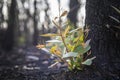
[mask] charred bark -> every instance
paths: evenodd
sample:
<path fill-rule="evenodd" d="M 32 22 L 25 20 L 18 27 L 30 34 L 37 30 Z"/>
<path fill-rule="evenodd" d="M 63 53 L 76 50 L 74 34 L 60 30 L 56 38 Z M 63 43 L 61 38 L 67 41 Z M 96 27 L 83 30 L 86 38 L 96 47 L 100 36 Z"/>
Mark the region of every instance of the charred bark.
<path fill-rule="evenodd" d="M 77 14 L 80 7 L 80 4 L 78 0 L 70 0 L 70 5 L 69 3 L 70 11 L 68 14 L 68 18 L 76 27 L 77 20 L 78 22 L 77 18 Z"/>
<path fill-rule="evenodd" d="M 88 40 L 90 37 L 91 41 L 91 46 L 92 56 L 96 56 L 96 59 L 94 60 L 94 64 L 99 71 L 104 75 L 106 73 L 107 75 L 109 71 L 110 72 L 113 74 L 120 74 L 119 72 L 120 70 L 120 29 L 115 28 L 115 26 L 119 26 L 120 28 L 120 24 L 109 17 L 112 16 L 120 20 L 120 14 L 119 14 L 110 6 L 113 6 L 119 9 L 120 9 L 120 1 L 118 0 L 112 1 L 114 0 L 87 0 L 86 5 L 86 25 L 89 26 L 90 30 L 88 37 Z"/>
<path fill-rule="evenodd" d="M 9 18 L 8 23 L 8 27 L 5 34 L 4 41 L 2 45 L 2 47 L 5 51 L 9 51 L 13 49 L 14 43 L 14 36 L 15 22 L 15 17 L 16 13 L 15 15 L 16 11 L 16 0 L 12 0 L 9 12 L 9 16 L 8 14 Z"/>
<path fill-rule="evenodd" d="M 35 46 L 38 42 L 38 40 L 39 32 L 37 26 L 38 22 L 38 18 L 37 9 L 37 5 L 36 7 L 37 3 L 37 0 L 35 0 L 34 3 L 34 11 L 35 9 L 34 14 L 34 32 L 33 39 L 33 43 Z"/>

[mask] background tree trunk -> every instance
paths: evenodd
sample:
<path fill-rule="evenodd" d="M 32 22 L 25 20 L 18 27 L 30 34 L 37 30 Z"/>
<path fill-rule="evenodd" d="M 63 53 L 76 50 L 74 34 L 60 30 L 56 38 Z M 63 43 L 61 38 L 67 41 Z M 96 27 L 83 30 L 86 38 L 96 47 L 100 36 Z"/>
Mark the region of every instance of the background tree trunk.
<path fill-rule="evenodd" d="M 118 0 L 87 0 L 86 5 L 86 25 L 88 25 L 90 29 L 90 31 L 88 37 L 89 38 L 91 39 L 91 46 L 92 56 L 96 56 L 96 60 L 95 58 L 94 63 L 95 64 L 97 69 L 104 75 L 104 74 L 108 74 L 108 72 L 110 72 L 116 74 L 120 74 L 120 29 L 115 28 L 115 26 L 119 26 L 120 28 L 120 24 L 115 21 L 108 16 L 112 16 L 120 20 L 120 14 L 119 14 L 110 6 L 113 6 L 119 9 L 120 9 L 120 1 Z"/>
<path fill-rule="evenodd" d="M 34 45 L 37 45 L 38 43 L 39 31 L 37 27 L 38 21 L 37 6 L 37 0 L 34 0 L 34 29 L 33 42 Z"/>
<path fill-rule="evenodd" d="M 77 20 L 78 22 L 77 17 L 78 11 L 80 7 L 80 4 L 78 0 L 70 0 L 70 5 L 69 3 L 70 11 L 68 15 L 68 19 L 76 26 Z"/>
<path fill-rule="evenodd" d="M 8 16 L 9 14 L 8 27 L 5 34 L 4 41 L 2 46 L 4 50 L 9 51 L 13 48 L 14 44 L 14 36 L 15 22 L 15 18 L 16 14 L 15 16 L 16 10 L 16 0 L 12 0 L 9 12 Z"/>
<path fill-rule="evenodd" d="M 5 30 L 2 29 L 2 23 L 4 19 L 3 18 L 2 10 L 3 6 L 3 1 L 1 0 L 0 3 L 1 7 L 0 5 L 0 48 L 1 50 L 1 45 L 3 41 L 3 37 Z"/>

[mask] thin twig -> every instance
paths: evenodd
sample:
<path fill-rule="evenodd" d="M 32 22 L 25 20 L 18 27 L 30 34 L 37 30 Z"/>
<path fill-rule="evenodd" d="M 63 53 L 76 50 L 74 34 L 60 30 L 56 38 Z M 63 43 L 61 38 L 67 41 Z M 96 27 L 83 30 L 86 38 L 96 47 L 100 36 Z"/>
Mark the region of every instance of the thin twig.
<path fill-rule="evenodd" d="M 59 29 L 59 33 L 63 43 L 66 48 L 66 51 L 69 52 L 67 46 L 65 42 L 64 37 L 62 34 L 62 30 L 60 25 L 59 25 L 54 21 L 52 21 L 57 27 Z"/>

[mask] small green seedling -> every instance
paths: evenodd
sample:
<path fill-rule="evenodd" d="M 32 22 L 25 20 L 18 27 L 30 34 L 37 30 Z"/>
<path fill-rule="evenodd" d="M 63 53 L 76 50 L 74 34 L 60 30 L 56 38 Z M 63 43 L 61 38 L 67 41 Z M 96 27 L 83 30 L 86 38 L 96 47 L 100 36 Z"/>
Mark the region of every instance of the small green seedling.
<path fill-rule="evenodd" d="M 57 27 L 58 31 L 56 34 L 50 33 L 44 34 L 40 36 L 49 37 L 50 37 L 53 39 L 51 40 L 46 41 L 46 45 L 45 46 L 43 45 L 39 45 L 36 47 L 41 48 L 46 47 L 50 52 L 52 54 L 58 57 L 55 63 L 55 64 L 59 62 L 63 62 L 67 64 L 67 66 L 69 69 L 70 70 L 79 69 L 77 70 L 82 70 L 83 66 L 84 65 L 88 65 L 88 66 L 92 64 L 92 60 L 96 58 L 95 57 L 88 59 L 84 59 L 84 54 L 89 53 L 90 48 L 91 48 L 89 44 L 90 42 L 90 40 L 84 41 L 84 36 L 85 30 L 84 32 L 82 28 L 78 28 L 74 29 L 73 25 L 69 24 L 69 22 L 65 23 L 67 24 L 62 24 L 61 26 L 59 22 L 60 21 L 55 20 L 58 18 L 61 18 L 67 14 L 67 11 L 65 11 L 59 16 L 61 17 L 57 17 L 52 21 L 56 27 Z M 65 26 L 63 27 L 62 25 L 63 25 Z M 86 31 L 88 31 L 87 29 Z"/>

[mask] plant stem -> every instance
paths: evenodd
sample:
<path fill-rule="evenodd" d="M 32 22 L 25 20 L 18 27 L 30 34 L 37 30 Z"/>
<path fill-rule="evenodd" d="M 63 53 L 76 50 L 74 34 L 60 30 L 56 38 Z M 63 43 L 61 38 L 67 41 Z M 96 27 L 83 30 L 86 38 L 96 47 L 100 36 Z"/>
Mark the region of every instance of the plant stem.
<path fill-rule="evenodd" d="M 59 30 L 61 38 L 63 43 L 66 48 L 66 51 L 69 52 L 66 44 L 64 38 L 63 33 L 62 35 L 61 23 L 60 10 L 60 1 L 59 3 Z"/>
<path fill-rule="evenodd" d="M 57 27 L 59 29 L 59 33 L 63 43 L 66 48 L 66 51 L 69 52 L 69 51 L 65 42 L 64 37 L 62 34 L 62 30 L 60 24 L 58 25 L 54 20 L 53 22 Z"/>
<path fill-rule="evenodd" d="M 66 44 L 64 38 L 62 34 L 62 31 L 60 29 L 60 35 L 63 43 L 66 48 L 66 51 L 69 52 Z"/>

